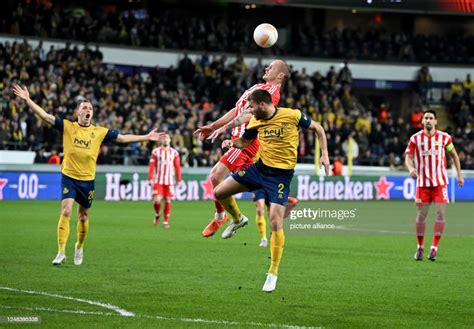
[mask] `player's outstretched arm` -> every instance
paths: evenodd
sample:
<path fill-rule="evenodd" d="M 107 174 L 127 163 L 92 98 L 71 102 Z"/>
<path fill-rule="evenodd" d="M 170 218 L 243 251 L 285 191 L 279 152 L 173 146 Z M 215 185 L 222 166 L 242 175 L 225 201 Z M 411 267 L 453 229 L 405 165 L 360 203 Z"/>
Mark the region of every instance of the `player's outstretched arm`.
<path fill-rule="evenodd" d="M 462 176 L 461 167 L 459 157 L 454 147 L 449 151 L 448 152 L 450 156 L 453 160 L 457 175 L 458 185 L 461 187 L 465 186 L 464 185 L 464 179 Z"/>
<path fill-rule="evenodd" d="M 155 128 L 147 134 L 145 135 L 137 135 L 129 134 L 125 135 L 119 134 L 117 137 L 117 142 L 120 143 L 129 143 L 145 141 L 161 141 L 166 134 L 166 133 L 161 132 L 157 132 L 157 128 Z"/>
<path fill-rule="evenodd" d="M 230 122 L 234 116 L 234 113 L 236 109 L 235 106 L 233 109 L 228 112 L 223 116 L 217 120 L 212 123 L 211 124 L 200 127 L 194 132 L 194 134 L 198 134 L 199 138 L 202 140 L 206 139 L 215 129 L 217 129 Z"/>
<path fill-rule="evenodd" d="M 21 86 L 17 84 L 13 84 L 13 90 L 14 94 L 24 100 L 25 100 L 28 105 L 39 117 L 50 125 L 54 125 L 55 121 L 55 117 L 54 116 L 49 114 L 42 108 L 37 104 L 30 98 L 29 92 L 26 86 Z"/>
<path fill-rule="evenodd" d="M 325 173 L 328 176 L 330 173 L 330 164 L 328 152 L 327 143 L 326 133 L 323 127 L 318 123 L 312 120 L 309 129 L 315 131 L 316 134 L 319 141 L 321 152 L 320 163 L 320 167 L 324 165 Z"/>
<path fill-rule="evenodd" d="M 252 140 L 249 140 L 241 137 L 241 138 L 236 139 L 232 140 L 224 140 L 221 145 L 222 148 L 229 148 L 233 147 L 236 148 L 243 149 L 249 145 Z"/>
<path fill-rule="evenodd" d="M 407 154 L 405 158 L 405 164 L 409 172 L 410 177 L 415 178 L 417 178 L 417 173 L 414 164 L 414 159 L 413 155 L 409 154 Z"/>
<path fill-rule="evenodd" d="M 214 131 L 207 139 L 211 139 L 211 142 L 213 142 L 220 136 L 224 134 L 227 130 L 232 129 L 241 125 L 249 122 L 252 116 L 252 113 L 248 110 L 244 110 L 242 113 L 233 120 L 229 122 L 220 128 Z"/>

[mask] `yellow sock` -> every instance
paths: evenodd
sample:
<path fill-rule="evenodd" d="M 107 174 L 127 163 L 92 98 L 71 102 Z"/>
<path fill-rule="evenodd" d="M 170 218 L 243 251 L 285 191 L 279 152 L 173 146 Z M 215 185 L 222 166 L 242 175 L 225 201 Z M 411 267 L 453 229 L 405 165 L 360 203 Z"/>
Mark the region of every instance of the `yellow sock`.
<path fill-rule="evenodd" d="M 266 223 L 265 216 L 263 215 L 258 215 L 257 213 L 256 218 L 256 223 L 258 232 L 261 239 L 264 238 L 266 238 Z"/>
<path fill-rule="evenodd" d="M 241 212 L 234 197 L 232 196 L 230 197 L 225 199 L 219 200 L 219 201 L 228 213 L 230 213 L 233 218 L 234 223 L 237 224 L 239 221 L 241 216 Z"/>
<path fill-rule="evenodd" d="M 83 221 L 78 220 L 77 227 L 77 239 L 76 248 L 80 249 L 81 248 L 82 248 L 87 237 L 89 228 L 89 220 Z"/>
<path fill-rule="evenodd" d="M 278 269 L 280 261 L 282 256 L 284 243 L 285 243 L 285 237 L 283 229 L 281 229 L 277 231 L 273 231 L 271 237 L 270 241 L 271 261 L 271 265 L 268 272 L 277 276 L 278 274 Z"/>
<path fill-rule="evenodd" d="M 66 244 L 69 236 L 70 228 L 70 217 L 68 217 L 61 215 L 58 223 L 57 232 L 58 248 L 58 252 L 65 253 Z"/>

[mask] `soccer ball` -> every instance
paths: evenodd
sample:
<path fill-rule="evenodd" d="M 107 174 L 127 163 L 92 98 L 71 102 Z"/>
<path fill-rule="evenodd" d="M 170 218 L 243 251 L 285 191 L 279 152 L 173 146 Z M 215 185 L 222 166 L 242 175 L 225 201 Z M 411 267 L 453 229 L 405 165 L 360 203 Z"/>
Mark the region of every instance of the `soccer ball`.
<path fill-rule="evenodd" d="M 253 36 L 255 41 L 257 45 L 263 48 L 268 48 L 274 45 L 276 42 L 278 38 L 278 32 L 276 28 L 272 25 L 267 23 L 262 23 L 255 28 Z"/>

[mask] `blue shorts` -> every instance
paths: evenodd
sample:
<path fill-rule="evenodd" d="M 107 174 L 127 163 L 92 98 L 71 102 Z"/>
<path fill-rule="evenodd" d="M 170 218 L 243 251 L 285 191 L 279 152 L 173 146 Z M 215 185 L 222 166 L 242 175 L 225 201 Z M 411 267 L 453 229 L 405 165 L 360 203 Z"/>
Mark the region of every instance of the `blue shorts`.
<path fill-rule="evenodd" d="M 254 202 L 262 199 L 266 199 L 266 195 L 264 190 L 262 189 L 257 189 L 259 190 L 255 190 L 253 194 L 253 200 Z"/>
<path fill-rule="evenodd" d="M 295 170 L 288 170 L 269 167 L 264 164 L 260 159 L 259 161 L 247 168 L 231 175 L 239 183 L 247 187 L 251 191 L 262 189 L 266 200 L 270 203 L 274 203 L 284 205 L 287 203 L 288 197 L 290 190 L 290 184 Z"/>
<path fill-rule="evenodd" d="M 61 187 L 62 195 L 61 200 L 69 198 L 73 198 L 77 202 L 84 208 L 90 208 L 94 197 L 95 189 L 95 180 L 83 181 L 77 180 L 62 174 L 61 183 Z"/>

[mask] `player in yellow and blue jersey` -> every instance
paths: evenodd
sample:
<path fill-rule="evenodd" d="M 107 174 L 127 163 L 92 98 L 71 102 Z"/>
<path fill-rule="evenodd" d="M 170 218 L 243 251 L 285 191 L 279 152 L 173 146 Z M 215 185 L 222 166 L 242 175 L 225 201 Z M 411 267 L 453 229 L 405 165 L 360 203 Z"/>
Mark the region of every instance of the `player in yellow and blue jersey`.
<path fill-rule="evenodd" d="M 256 163 L 245 169 L 233 174 L 215 188 L 214 195 L 234 218 L 222 235 L 223 238 L 231 238 L 238 229 L 247 225 L 248 220 L 241 212 L 236 202 L 227 202 L 230 196 L 241 192 L 261 189 L 265 192 L 266 200 L 269 204 L 269 214 L 272 233 L 270 241 L 271 263 L 264 286 L 262 291 L 269 292 L 275 291 L 279 264 L 281 259 L 285 238 L 282 225 L 291 182 L 297 160 L 297 154 L 299 127 L 315 131 L 320 142 L 322 152 L 320 162 L 325 168 L 326 175 L 329 175 L 329 161 L 325 131 L 319 123 L 313 121 L 299 110 L 284 108 L 278 108 L 273 105 L 270 94 L 264 90 L 256 90 L 248 98 L 250 103 L 249 108 L 253 115 L 242 137 L 232 140 L 226 140 L 222 143 L 222 147 L 245 148 L 248 143 L 258 137 L 260 144 L 259 152 L 260 158 Z"/>
<path fill-rule="evenodd" d="M 75 247 L 74 264 L 81 265 L 83 261 L 83 246 L 87 236 L 89 227 L 89 212 L 94 196 L 95 185 L 96 163 L 99 152 L 100 145 L 105 142 L 130 143 L 144 141 L 159 141 L 165 133 L 159 133 L 154 129 L 146 135 L 122 135 L 117 131 L 92 125 L 93 109 L 92 103 L 88 100 L 79 101 L 76 108 L 77 122 L 72 122 L 49 114 L 31 99 L 27 88 L 14 85 L 13 90 L 15 95 L 25 100 L 29 107 L 44 121 L 63 133 L 63 142 L 64 158 L 61 170 L 62 174 L 61 185 L 62 194 L 61 213 L 57 229 L 58 253 L 53 261 L 53 265 L 59 265 L 66 261 L 65 250 L 69 234 L 69 223 L 74 202 L 78 203 L 77 241 Z"/>

